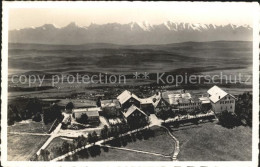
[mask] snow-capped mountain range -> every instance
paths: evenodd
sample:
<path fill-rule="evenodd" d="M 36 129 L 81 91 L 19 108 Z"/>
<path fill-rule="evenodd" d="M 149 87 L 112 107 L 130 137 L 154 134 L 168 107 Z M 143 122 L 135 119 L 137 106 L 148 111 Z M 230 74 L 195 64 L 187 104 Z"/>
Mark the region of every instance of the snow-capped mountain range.
<path fill-rule="evenodd" d="M 225 25 L 203 24 L 180 23 L 168 21 L 161 24 L 152 25 L 147 22 L 138 23 L 136 22 L 132 22 L 127 24 L 111 23 L 99 25 L 93 23 L 88 26 L 79 26 L 73 22 L 64 27 L 58 27 L 53 24 L 48 24 L 38 27 L 34 27 L 12 30 L 9 31 L 9 43 L 29 43 L 52 44 L 64 44 L 71 45 L 91 43 L 110 43 L 127 45 L 125 44 L 162 44 L 192 41 L 211 41 L 222 40 L 251 41 L 253 32 L 252 28 L 247 25 L 237 25 L 229 24 Z"/>

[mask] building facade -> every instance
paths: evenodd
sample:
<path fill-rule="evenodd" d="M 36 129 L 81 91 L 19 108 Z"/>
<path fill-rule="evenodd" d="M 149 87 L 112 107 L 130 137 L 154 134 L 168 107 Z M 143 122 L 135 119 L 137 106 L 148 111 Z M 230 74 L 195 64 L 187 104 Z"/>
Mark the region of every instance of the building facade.
<path fill-rule="evenodd" d="M 235 100 L 236 100 L 234 96 L 226 92 L 220 88 L 216 86 L 213 86 L 212 88 L 207 91 L 211 103 L 212 109 L 216 114 L 218 114 L 224 111 L 233 112 L 235 111 Z"/>

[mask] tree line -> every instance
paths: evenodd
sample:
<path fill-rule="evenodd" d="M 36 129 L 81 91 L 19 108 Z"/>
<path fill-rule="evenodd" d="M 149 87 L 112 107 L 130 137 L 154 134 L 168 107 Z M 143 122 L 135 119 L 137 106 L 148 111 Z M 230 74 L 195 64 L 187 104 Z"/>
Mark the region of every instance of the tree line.
<path fill-rule="evenodd" d="M 130 142 L 134 142 L 137 140 L 146 140 L 150 138 L 150 137 L 154 137 L 155 135 L 154 131 L 150 129 L 146 129 L 139 131 L 135 133 L 129 134 L 123 136 L 121 135 L 125 133 L 130 130 L 129 129 L 128 130 L 126 126 L 123 125 L 119 126 L 114 126 L 110 128 L 106 127 L 105 125 L 101 131 L 101 133 L 99 137 L 95 131 L 92 131 L 94 132 L 88 134 L 87 137 L 83 136 L 79 136 L 72 141 L 74 142 L 71 143 L 64 141 L 61 146 L 57 146 L 53 147 L 50 151 L 45 149 L 46 150 L 41 150 L 40 154 L 39 156 L 35 155 L 30 159 L 33 161 L 48 161 L 57 157 L 65 154 L 69 152 L 73 151 L 78 148 L 82 148 L 82 147 L 87 145 L 88 144 L 92 144 L 89 148 L 85 149 L 82 150 L 72 155 L 68 156 L 63 160 L 68 161 L 76 161 L 80 158 L 85 158 L 94 157 L 101 154 L 101 149 L 102 147 L 104 152 L 108 152 L 109 148 L 105 146 L 106 144 L 118 147 L 125 146 Z M 103 146 L 96 145 L 97 140 L 106 139 L 110 137 L 114 137 L 114 139 L 113 140 L 105 141 Z M 120 127 L 122 128 L 117 128 Z"/>
<path fill-rule="evenodd" d="M 37 98 L 32 98 L 28 99 L 22 98 L 18 98 L 13 100 L 12 100 L 8 106 L 8 125 L 12 125 L 16 122 L 19 122 L 23 120 L 31 119 L 36 122 L 40 122 L 42 121 L 46 124 L 53 122 L 56 118 L 60 119 L 62 118 L 61 109 L 57 104 L 49 104 L 49 106 L 48 107 L 44 107 L 44 103 L 40 100 Z"/>

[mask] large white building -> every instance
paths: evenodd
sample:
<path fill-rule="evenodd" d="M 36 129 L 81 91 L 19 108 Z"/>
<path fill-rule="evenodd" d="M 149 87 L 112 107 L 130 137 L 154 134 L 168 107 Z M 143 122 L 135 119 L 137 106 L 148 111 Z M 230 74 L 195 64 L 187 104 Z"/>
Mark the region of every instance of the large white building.
<path fill-rule="evenodd" d="M 221 113 L 221 112 L 226 110 L 230 112 L 234 112 L 235 110 L 235 97 L 232 95 L 226 92 L 217 86 L 214 86 L 207 91 L 207 92 L 209 96 L 210 101 L 212 106 L 212 109 L 216 114 Z"/>

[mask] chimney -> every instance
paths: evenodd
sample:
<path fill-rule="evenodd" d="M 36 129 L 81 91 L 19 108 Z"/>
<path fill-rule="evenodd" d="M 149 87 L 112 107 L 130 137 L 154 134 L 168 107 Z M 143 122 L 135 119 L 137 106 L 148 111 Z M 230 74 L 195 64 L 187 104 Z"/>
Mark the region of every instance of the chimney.
<path fill-rule="evenodd" d="M 220 100 L 220 95 L 219 98 Z"/>

